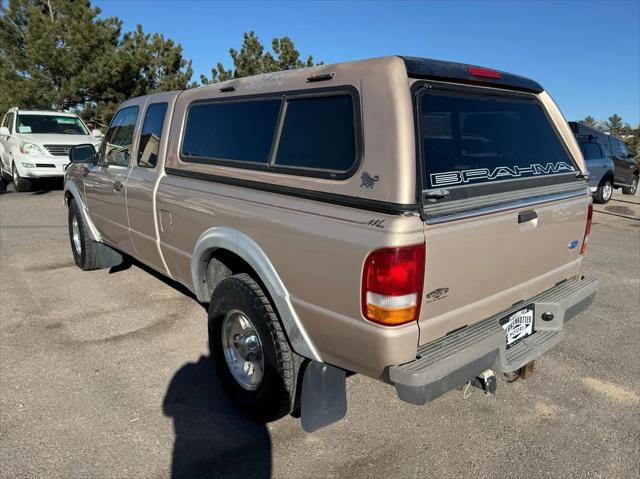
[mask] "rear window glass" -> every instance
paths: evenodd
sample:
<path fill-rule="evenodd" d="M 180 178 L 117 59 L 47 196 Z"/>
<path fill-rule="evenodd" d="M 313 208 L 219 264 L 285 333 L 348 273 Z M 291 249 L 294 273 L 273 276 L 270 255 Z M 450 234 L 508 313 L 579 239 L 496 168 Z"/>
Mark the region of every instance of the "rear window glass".
<path fill-rule="evenodd" d="M 352 167 L 356 159 L 355 133 L 352 96 L 348 95 L 333 95 L 288 100 L 285 118 L 275 161 L 275 166 L 280 166 L 345 172 Z"/>
<path fill-rule="evenodd" d="M 600 147 L 597 143 L 581 141 L 579 144 L 583 155 L 585 160 L 598 159 L 603 157 Z"/>
<path fill-rule="evenodd" d="M 226 102 L 195 104 L 189 108 L 182 148 L 182 154 L 186 161 L 193 158 L 226 160 L 266 164 L 268 162 L 278 118 L 281 101 L 278 99 L 268 100 Z"/>
<path fill-rule="evenodd" d="M 420 122 L 423 157 L 424 184 L 428 188 L 461 186 L 570 172 L 575 170 L 572 161 L 540 105 L 535 101 L 508 97 L 432 91 L 423 92 L 420 98 Z"/>

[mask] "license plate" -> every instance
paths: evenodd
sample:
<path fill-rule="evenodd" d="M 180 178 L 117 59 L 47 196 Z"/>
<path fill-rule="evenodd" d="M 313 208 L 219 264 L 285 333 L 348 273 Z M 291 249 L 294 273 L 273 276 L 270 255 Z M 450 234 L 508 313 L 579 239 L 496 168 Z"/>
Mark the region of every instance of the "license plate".
<path fill-rule="evenodd" d="M 506 347 L 509 348 L 529 336 L 533 333 L 534 309 L 534 305 L 530 305 L 507 316 L 503 318 L 499 321 L 501 325 L 506 332 Z"/>

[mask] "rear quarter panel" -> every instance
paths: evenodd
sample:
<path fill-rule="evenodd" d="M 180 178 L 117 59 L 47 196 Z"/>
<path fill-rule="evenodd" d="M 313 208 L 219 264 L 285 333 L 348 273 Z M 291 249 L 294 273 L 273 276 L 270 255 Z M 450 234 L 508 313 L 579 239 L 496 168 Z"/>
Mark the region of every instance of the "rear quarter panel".
<path fill-rule="evenodd" d="M 161 247 L 169 268 L 175 277 L 186 284 L 191 284 L 191 262 L 194 246 L 201 234 L 211 227 L 222 226 L 234 228 L 252 238 L 266 254 L 289 292 L 291 301 L 307 332 L 325 362 L 375 377 L 380 377 L 386 365 L 407 362 L 414 358 L 417 345 L 418 329 L 415 323 L 396 328 L 387 328 L 365 321 L 360 312 L 361 279 L 363 263 L 369 252 L 380 247 L 424 242 L 421 220 L 415 216 L 399 217 L 336 206 L 204 181 L 168 175 L 161 180 L 157 200 L 159 209 L 171 211 L 172 227 L 162 224 Z M 372 220 L 384 220 L 384 228 L 367 225 Z"/>

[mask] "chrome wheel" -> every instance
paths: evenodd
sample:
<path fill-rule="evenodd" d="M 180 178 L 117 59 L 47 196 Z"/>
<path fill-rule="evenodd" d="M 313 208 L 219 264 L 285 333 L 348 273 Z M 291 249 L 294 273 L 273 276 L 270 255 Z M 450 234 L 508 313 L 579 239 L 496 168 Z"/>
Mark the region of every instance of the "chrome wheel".
<path fill-rule="evenodd" d="M 72 241 L 75 251 L 79 256 L 81 253 L 81 249 L 80 230 L 77 216 L 74 216 L 72 220 Z"/>
<path fill-rule="evenodd" d="M 242 312 L 234 309 L 226 314 L 222 324 L 222 345 L 227 365 L 236 382 L 243 388 L 250 391 L 256 390 L 262 382 L 264 374 L 264 361 L 261 340 L 251 320 Z"/>
<path fill-rule="evenodd" d="M 603 185 L 602 190 L 602 196 L 604 201 L 607 202 L 611 197 L 613 192 L 613 188 L 611 183 L 608 181 Z"/>
<path fill-rule="evenodd" d="M 14 184 L 17 184 L 19 180 L 19 174 L 14 164 L 13 169 L 13 180 Z"/>
<path fill-rule="evenodd" d="M 636 192 L 638 184 L 638 178 L 636 175 L 632 181 L 630 189 L 630 194 L 634 195 Z"/>

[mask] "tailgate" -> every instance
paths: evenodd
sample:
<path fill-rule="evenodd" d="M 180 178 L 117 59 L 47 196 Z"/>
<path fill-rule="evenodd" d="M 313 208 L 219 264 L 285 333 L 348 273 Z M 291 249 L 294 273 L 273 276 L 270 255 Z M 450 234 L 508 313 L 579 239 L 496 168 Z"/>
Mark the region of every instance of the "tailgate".
<path fill-rule="evenodd" d="M 528 299 L 579 273 L 581 251 L 590 196 L 580 169 L 582 158 L 574 156 L 575 146 L 566 143 L 574 140 L 568 127 L 539 95 L 425 81 L 424 89 L 415 86 L 423 192 L 423 218 L 425 222 L 426 256 L 424 291 L 425 300 L 420 315 L 420 345 L 510 308 L 514 304 Z"/>
<path fill-rule="evenodd" d="M 589 197 L 583 193 L 576 197 L 503 212 L 438 224 L 426 224 L 426 261 L 424 291 L 426 297 L 420 320 L 420 345 L 449 332 L 507 309 L 515 303 L 528 299 L 579 273 L 581 244 L 584 233 Z"/>

